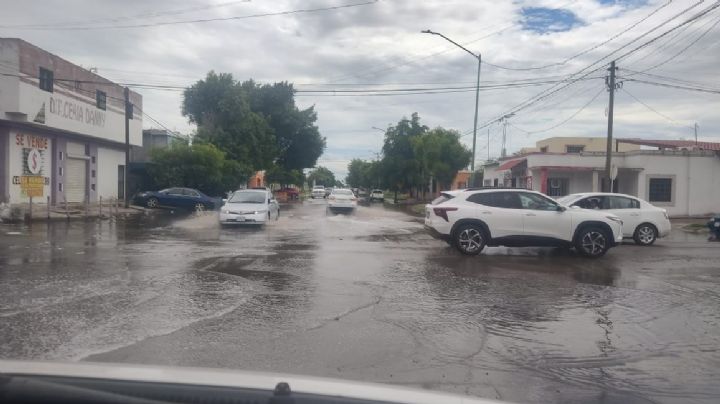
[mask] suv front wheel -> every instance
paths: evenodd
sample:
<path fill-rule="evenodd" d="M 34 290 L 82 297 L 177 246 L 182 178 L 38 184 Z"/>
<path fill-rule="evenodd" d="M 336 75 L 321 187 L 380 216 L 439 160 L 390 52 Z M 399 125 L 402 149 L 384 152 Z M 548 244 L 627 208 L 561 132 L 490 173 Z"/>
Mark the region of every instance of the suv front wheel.
<path fill-rule="evenodd" d="M 603 256 L 610 247 L 610 239 L 603 229 L 596 227 L 586 227 L 579 232 L 575 242 L 575 246 L 578 252 L 586 257 L 595 258 Z"/>
<path fill-rule="evenodd" d="M 478 255 L 483 249 L 487 242 L 482 228 L 476 225 L 470 224 L 460 226 L 456 231 L 454 238 L 454 245 L 462 254 L 469 255 Z"/>

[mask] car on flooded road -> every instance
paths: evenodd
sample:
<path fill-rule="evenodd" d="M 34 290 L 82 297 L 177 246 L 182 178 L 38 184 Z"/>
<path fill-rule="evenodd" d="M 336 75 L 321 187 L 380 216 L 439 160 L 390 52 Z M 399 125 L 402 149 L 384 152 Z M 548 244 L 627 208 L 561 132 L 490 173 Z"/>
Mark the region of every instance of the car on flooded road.
<path fill-rule="evenodd" d="M 221 225 L 262 225 L 271 220 L 278 220 L 280 213 L 279 204 L 270 191 L 263 189 L 246 189 L 236 191 L 230 196 L 225 204 L 221 208 L 219 216 L 219 221 Z"/>
<path fill-rule="evenodd" d="M 332 211 L 340 210 L 353 211 L 357 206 L 357 198 L 354 193 L 349 189 L 345 189 L 337 188 L 332 190 L 332 191 L 328 197 L 328 209 Z"/>
<path fill-rule="evenodd" d="M 472 189 L 444 192 L 436 199 L 425 207 L 425 226 L 433 236 L 447 241 L 462 253 L 468 255 L 475 255 L 481 252 L 485 246 L 512 246 L 516 247 L 547 246 L 573 247 L 582 255 L 592 258 L 601 257 L 612 247 L 622 241 L 622 219 L 609 213 L 592 211 L 578 208 L 568 208 L 538 192 L 518 189 L 495 189 Z"/>
<path fill-rule="evenodd" d="M 377 201 L 383 202 L 384 200 L 384 194 L 382 190 L 378 189 L 374 189 L 370 192 L 369 199 L 370 202 Z"/>
<path fill-rule="evenodd" d="M 311 192 L 311 196 L 313 199 L 320 198 L 325 198 L 325 187 L 321 186 L 314 186 Z"/>
<path fill-rule="evenodd" d="M 178 187 L 164 189 L 159 191 L 147 191 L 136 194 L 133 199 L 134 203 L 140 206 L 144 206 L 150 208 L 177 208 L 197 211 L 204 210 L 214 210 L 219 204 L 217 199 L 209 197 L 197 189 Z"/>
<path fill-rule="evenodd" d="M 575 206 L 585 209 L 599 210 L 613 214 L 621 218 L 623 222 L 623 237 L 634 240 L 636 244 L 646 246 L 652 245 L 657 239 L 668 235 L 671 230 L 671 224 L 666 210 L 655 206 L 641 199 L 629 195 L 616 193 L 579 193 L 565 196 L 558 199 L 559 203 L 571 207 Z"/>

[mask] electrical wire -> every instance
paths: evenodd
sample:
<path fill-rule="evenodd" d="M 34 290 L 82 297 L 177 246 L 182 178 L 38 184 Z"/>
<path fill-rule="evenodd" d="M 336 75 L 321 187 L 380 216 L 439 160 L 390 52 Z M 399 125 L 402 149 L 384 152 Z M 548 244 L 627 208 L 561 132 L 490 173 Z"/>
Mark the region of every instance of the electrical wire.
<path fill-rule="evenodd" d="M 518 68 L 509 67 L 483 61 L 482 63 L 495 68 L 513 71 L 526 71 L 547 69 L 547 68 L 565 65 L 569 62 L 579 57 L 589 53 L 598 48 L 609 43 L 633 29 L 656 14 L 663 9 L 672 3 L 673 0 L 668 0 L 650 13 L 627 27 L 618 33 L 612 36 L 606 40 L 580 52 L 567 58 L 562 61 L 541 66 Z"/>
<path fill-rule="evenodd" d="M 252 0 L 241 0 L 239 1 L 233 1 L 222 3 L 172 10 L 138 14 L 130 16 L 126 16 L 106 18 L 102 18 L 93 20 L 69 21 L 41 24 L 0 25 L 0 28 L 15 28 L 19 29 L 26 28 L 51 27 L 55 27 L 85 25 L 89 25 L 107 22 L 115 22 L 128 20 L 149 19 L 155 18 L 163 16 L 184 14 L 195 11 L 201 11 L 216 8 L 231 6 L 240 3 L 247 3 Z"/>
<path fill-rule="evenodd" d="M 699 88 L 687 86 L 675 85 L 664 83 L 655 82 L 637 79 L 625 79 L 625 81 L 634 82 L 656 86 L 670 88 L 707 93 L 716 94 L 720 94 L 720 89 L 711 89 Z"/>
<path fill-rule="evenodd" d="M 584 110 L 598 98 L 600 94 L 604 92 L 605 88 L 603 87 L 586 103 L 579 109 L 571 115 L 566 119 L 557 124 L 547 128 L 541 130 L 529 131 L 518 127 L 510 122 L 510 125 L 523 132 L 529 135 L 534 134 L 546 132 L 557 128 L 565 124 L 573 119 Z"/>
<path fill-rule="evenodd" d="M 265 17 L 298 14 L 302 14 L 343 9 L 348 8 L 370 5 L 377 3 L 380 0 L 371 0 L 358 3 L 353 3 L 335 6 L 289 10 L 278 12 L 252 14 L 240 16 L 223 17 L 199 19 L 136 24 L 97 26 L 79 26 L 57 27 L 28 27 L 24 28 L 20 27 L 14 27 L 0 26 L 0 28 L 7 28 L 27 30 L 41 30 L 64 31 L 119 29 L 143 28 L 196 23 L 203 23 L 221 21 L 231 21 Z"/>
<path fill-rule="evenodd" d="M 695 127 L 683 124 L 658 111 L 639 99 L 635 96 L 625 89 L 621 87 L 621 90 L 632 98 L 639 103 L 652 112 L 665 119 L 675 124 L 691 128 Z"/>

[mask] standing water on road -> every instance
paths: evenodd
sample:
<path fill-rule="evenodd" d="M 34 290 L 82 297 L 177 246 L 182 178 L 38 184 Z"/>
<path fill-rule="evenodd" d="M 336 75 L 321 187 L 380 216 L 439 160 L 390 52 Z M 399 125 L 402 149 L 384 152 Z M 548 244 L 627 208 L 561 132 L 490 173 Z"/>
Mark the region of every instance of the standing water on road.
<path fill-rule="evenodd" d="M 716 402 L 720 397 L 720 276 L 716 270 L 720 254 L 697 237 L 672 238 L 647 249 L 630 245 L 616 248 L 602 259 L 589 261 L 564 250 L 491 248 L 478 257 L 464 257 L 426 235 L 417 219 L 379 205 L 359 206 L 354 213 L 336 214 L 327 211 L 323 200 L 282 206 L 280 219 L 261 227 L 219 227 L 216 213 L 182 215 L 167 213 L 116 221 L 58 222 L 0 226 L 0 358 L 95 361 L 221 367 L 328 376 L 444 390 L 512 401 L 655 402 Z"/>

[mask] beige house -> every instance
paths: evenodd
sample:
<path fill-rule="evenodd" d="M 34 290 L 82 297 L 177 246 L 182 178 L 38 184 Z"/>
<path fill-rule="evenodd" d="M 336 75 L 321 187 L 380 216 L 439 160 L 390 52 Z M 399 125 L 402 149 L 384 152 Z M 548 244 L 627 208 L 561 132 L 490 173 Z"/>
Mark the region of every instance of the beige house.
<path fill-rule="evenodd" d="M 600 137 L 552 137 L 536 142 L 536 147 L 526 147 L 521 149 L 516 155 L 522 155 L 536 152 L 547 153 L 569 153 L 592 152 L 606 152 L 606 138 Z M 640 145 L 625 143 L 616 141 L 614 146 L 614 151 L 619 152 L 626 152 L 634 150 L 640 150 Z"/>
<path fill-rule="evenodd" d="M 612 191 L 636 196 L 668 210 L 669 215 L 678 216 L 704 215 L 720 210 L 720 143 L 685 141 L 626 139 L 616 139 L 612 160 L 614 178 L 612 184 Z M 583 192 L 597 192 L 608 188 L 603 185 L 606 155 L 604 146 L 601 151 L 587 150 L 578 151 L 575 146 L 599 148 L 606 138 L 553 138 L 537 142 L 540 147 L 546 147 L 550 150 L 566 150 L 565 152 L 537 151 L 522 155 L 518 155 L 485 165 L 483 186 L 504 186 L 532 189 L 554 197 Z M 563 146 L 561 139 L 568 139 Z"/>

